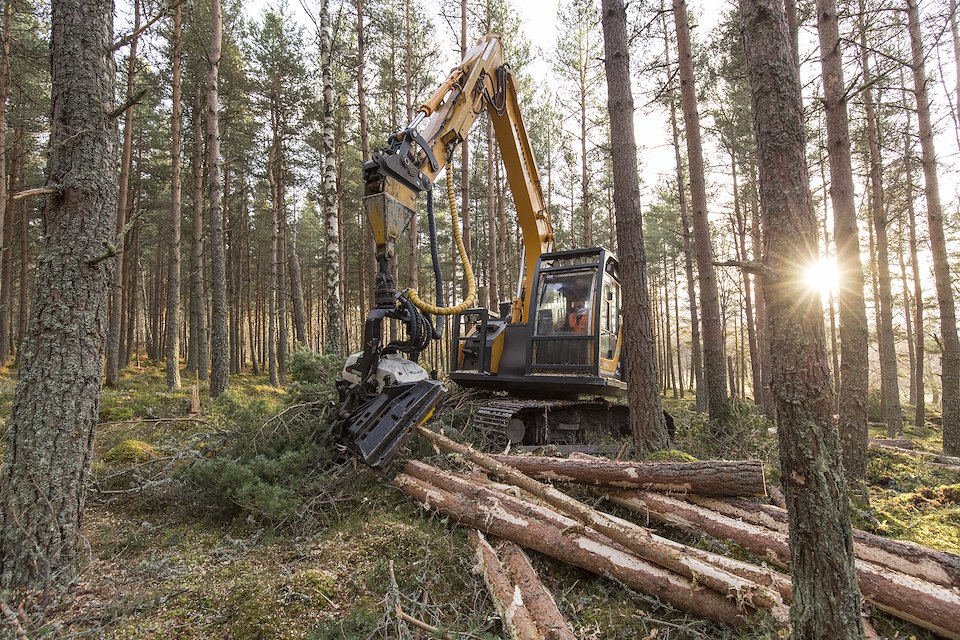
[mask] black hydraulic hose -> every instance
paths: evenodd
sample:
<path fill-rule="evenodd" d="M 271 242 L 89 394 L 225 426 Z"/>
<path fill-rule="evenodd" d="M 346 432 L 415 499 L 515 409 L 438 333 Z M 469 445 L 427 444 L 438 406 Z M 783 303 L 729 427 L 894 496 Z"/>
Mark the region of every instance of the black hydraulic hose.
<path fill-rule="evenodd" d="M 443 285 L 443 278 L 438 250 L 437 232 L 434 208 L 434 200 L 433 191 L 432 187 L 427 190 L 427 208 L 428 226 L 430 243 L 431 257 L 435 280 L 436 302 L 436 306 L 443 306 L 444 302 Z M 444 322 L 443 317 L 438 315 L 435 321 L 435 325 L 433 331 L 433 339 L 439 339 L 442 337 Z"/>

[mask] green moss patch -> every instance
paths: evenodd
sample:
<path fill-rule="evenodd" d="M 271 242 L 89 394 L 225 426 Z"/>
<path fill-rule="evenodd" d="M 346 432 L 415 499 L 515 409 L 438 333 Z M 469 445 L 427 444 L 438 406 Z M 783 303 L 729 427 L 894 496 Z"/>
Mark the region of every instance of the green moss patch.
<path fill-rule="evenodd" d="M 160 454 L 159 450 L 151 444 L 139 440 L 131 439 L 127 439 L 122 441 L 107 451 L 103 458 L 105 462 L 112 464 L 132 464 L 149 461 L 157 458 Z"/>

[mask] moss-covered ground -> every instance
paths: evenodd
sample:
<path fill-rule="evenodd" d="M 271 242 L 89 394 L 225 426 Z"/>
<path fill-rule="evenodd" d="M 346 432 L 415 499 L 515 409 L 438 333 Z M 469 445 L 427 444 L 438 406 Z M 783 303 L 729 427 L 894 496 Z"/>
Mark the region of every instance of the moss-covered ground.
<path fill-rule="evenodd" d="M 490 639 L 503 637 L 499 620 L 480 579 L 473 572 L 473 558 L 464 530 L 443 518 L 420 510 L 372 472 L 316 453 L 330 443 L 316 434 L 326 428 L 323 404 L 329 398 L 300 385 L 274 390 L 263 377 L 247 374 L 231 378 L 231 392 L 214 402 L 200 384 L 201 412 L 190 414 L 190 382 L 179 392 L 167 392 L 161 365 L 145 362 L 124 372 L 119 387 L 104 390 L 84 529 L 88 546 L 83 572 L 67 594 L 50 596 L 43 605 L 29 604 L 31 638 L 170 638 L 241 639 L 428 638 L 395 618 L 395 606 L 457 638 Z M 735 632 L 692 617 L 609 580 L 532 554 L 535 565 L 581 639 L 775 638 L 762 620 L 752 629 Z M 909 457 L 870 452 L 870 506 L 854 513 L 858 526 L 895 538 L 914 540 L 945 551 L 960 552 L 960 477 Z M 762 456 L 776 477 L 775 446 L 767 422 L 743 409 L 735 416 L 737 449 L 731 457 Z M 677 421 L 677 449 L 666 458 L 708 457 L 702 421 L 693 414 L 688 400 L 665 402 Z M 463 400 L 438 418 L 455 435 L 475 441 L 482 437 L 467 426 L 472 403 Z M 893 638 L 930 637 L 911 626 L 877 616 L 877 629 Z M 16 372 L 0 370 L 0 417 L 9 416 Z M 317 417 L 307 439 L 284 411 L 309 405 Z M 918 448 L 936 449 L 938 433 L 934 424 L 906 429 Z M 717 551 L 739 553 L 724 543 L 668 531 L 670 536 Z M 430 457 L 436 453 L 422 443 L 413 443 L 413 456 Z M 307 444 L 293 451 L 276 442 L 301 437 Z M 303 460 L 304 454 L 317 457 L 316 470 Z"/>

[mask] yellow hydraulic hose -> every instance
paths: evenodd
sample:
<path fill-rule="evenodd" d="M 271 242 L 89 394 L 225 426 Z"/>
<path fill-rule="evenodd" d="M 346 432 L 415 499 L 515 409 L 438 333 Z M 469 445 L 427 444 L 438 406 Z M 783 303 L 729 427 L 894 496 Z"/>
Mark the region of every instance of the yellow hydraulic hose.
<path fill-rule="evenodd" d="M 451 171 L 452 165 L 448 163 L 446 181 L 453 233 L 455 241 L 464 269 L 464 274 L 467 281 L 467 294 L 465 299 L 457 305 L 440 307 L 429 303 L 421 299 L 415 289 L 407 289 L 405 295 L 417 308 L 426 313 L 434 315 L 445 316 L 455 315 L 473 307 L 476 299 L 476 286 L 474 274 L 461 234 Z"/>

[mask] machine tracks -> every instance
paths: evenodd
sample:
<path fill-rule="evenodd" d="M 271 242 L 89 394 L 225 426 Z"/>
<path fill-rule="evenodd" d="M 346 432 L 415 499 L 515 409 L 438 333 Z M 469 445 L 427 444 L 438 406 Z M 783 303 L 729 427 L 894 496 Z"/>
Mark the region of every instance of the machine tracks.
<path fill-rule="evenodd" d="M 526 445 L 559 445 L 592 444 L 604 438 L 622 438 L 630 435 L 628 405 L 611 402 L 602 398 L 579 399 L 575 400 L 492 398 L 479 407 L 473 417 L 473 425 L 502 434 L 510 443 Z"/>

